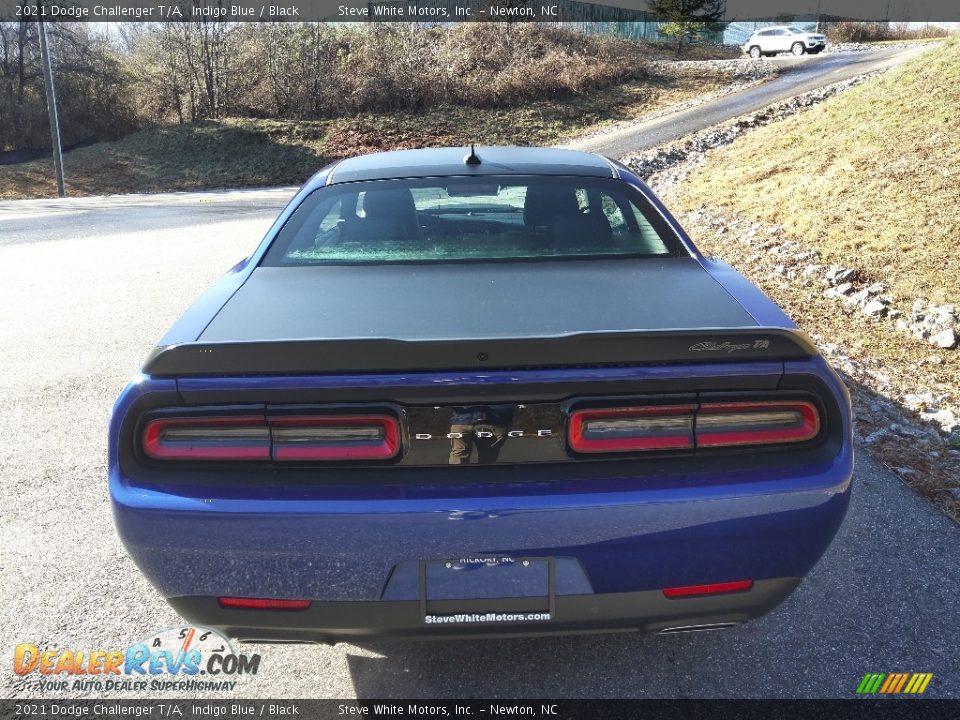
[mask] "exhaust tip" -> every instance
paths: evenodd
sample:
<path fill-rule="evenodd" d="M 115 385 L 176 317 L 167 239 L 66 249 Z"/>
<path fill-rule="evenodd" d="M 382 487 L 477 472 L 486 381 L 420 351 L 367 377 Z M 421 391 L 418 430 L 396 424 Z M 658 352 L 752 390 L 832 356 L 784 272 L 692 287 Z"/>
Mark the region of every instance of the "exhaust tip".
<path fill-rule="evenodd" d="M 722 623 L 714 623 L 695 625 L 678 626 L 661 629 L 658 634 L 668 634 L 691 633 L 713 631 L 730 629 L 740 624 L 736 622 L 726 622 Z"/>

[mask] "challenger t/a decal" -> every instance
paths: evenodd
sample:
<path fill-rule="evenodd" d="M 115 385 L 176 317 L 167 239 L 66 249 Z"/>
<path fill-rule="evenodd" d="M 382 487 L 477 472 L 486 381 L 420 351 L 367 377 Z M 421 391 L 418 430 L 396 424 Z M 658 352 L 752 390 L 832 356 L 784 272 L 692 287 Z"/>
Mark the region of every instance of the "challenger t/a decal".
<path fill-rule="evenodd" d="M 740 343 L 735 343 L 728 341 L 720 343 L 712 341 L 703 341 L 690 346 L 688 350 L 692 352 L 724 352 L 731 353 L 747 349 L 762 350 L 768 349 L 770 341 L 767 339 L 760 339 L 752 342 Z"/>

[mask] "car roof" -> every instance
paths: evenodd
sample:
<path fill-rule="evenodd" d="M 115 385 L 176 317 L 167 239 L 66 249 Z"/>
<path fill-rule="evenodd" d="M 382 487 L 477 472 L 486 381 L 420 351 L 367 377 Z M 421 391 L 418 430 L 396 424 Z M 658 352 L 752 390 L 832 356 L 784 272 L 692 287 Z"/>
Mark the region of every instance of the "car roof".
<path fill-rule="evenodd" d="M 562 175 L 598 177 L 617 177 L 617 171 L 612 162 L 601 156 L 589 153 L 565 149 L 497 146 L 476 146 L 475 153 L 480 160 L 480 164 L 468 164 L 464 161 L 470 154 L 470 147 L 457 147 L 414 149 L 369 154 L 344 160 L 335 165 L 326 175 L 326 185 L 360 181 L 411 178 L 475 175 Z"/>

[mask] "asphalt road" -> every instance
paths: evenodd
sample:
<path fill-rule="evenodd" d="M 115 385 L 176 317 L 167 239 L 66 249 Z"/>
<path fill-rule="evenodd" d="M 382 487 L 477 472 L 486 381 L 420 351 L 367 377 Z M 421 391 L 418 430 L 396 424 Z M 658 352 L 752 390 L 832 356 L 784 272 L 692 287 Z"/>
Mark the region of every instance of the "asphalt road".
<path fill-rule="evenodd" d="M 776 64 L 780 69 L 780 75 L 772 80 L 677 113 L 657 118 L 648 122 L 620 127 L 614 131 L 590 137 L 567 145 L 571 148 L 599 153 L 610 157 L 617 158 L 677 139 L 686 135 L 794 96 L 863 73 L 900 64 L 928 50 L 930 46 L 905 49 L 889 49 L 868 52 L 809 55 L 798 57 L 784 55 L 764 60 Z"/>
<path fill-rule="evenodd" d="M 180 622 L 128 559 L 113 530 L 106 490 L 106 430 L 111 404 L 155 340 L 205 286 L 252 249 L 293 190 L 278 190 L 0 203 L 0 408 L 0 654 L 9 660 L 17 643 L 87 650 L 120 648 Z M 245 651 L 262 653 L 261 673 L 241 684 L 235 695 L 251 697 L 851 697 L 865 672 L 933 672 L 927 697 L 960 697 L 960 601 L 960 529 L 865 454 L 859 453 L 851 511 L 836 541 L 810 577 L 782 607 L 763 619 L 724 633 L 643 637 L 630 634 L 533 639 L 323 646 L 245 645 Z M 0 670 L 3 695 L 63 697 L 64 693 L 37 690 L 34 678 L 15 677 L 8 664 Z"/>

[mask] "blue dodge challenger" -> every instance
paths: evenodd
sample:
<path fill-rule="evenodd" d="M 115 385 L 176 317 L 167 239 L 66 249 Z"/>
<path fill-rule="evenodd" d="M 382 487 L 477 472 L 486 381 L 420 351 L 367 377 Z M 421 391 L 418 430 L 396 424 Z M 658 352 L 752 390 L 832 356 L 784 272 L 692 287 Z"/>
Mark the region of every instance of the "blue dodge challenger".
<path fill-rule="evenodd" d="M 486 147 L 389 152 L 348 159 L 323 169 L 296 194 L 253 254 L 212 285 L 163 337 L 116 403 L 110 428 L 109 477 L 115 524 L 130 555 L 169 603 L 186 619 L 246 640 L 328 642 L 368 636 L 498 635 L 620 630 L 666 633 L 731 627 L 768 612 L 790 595 L 828 547 L 847 509 L 853 464 L 849 396 L 837 375 L 777 306 L 727 265 L 704 257 L 642 181 L 620 163 L 568 150 Z"/>

